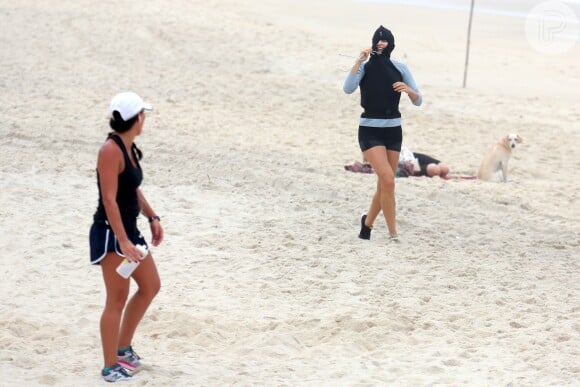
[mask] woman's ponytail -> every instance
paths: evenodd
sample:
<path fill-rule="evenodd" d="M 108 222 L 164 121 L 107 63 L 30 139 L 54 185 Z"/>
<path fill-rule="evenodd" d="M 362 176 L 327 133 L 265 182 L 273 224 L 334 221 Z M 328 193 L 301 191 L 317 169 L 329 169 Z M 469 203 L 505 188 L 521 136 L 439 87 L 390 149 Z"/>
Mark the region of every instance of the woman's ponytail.
<path fill-rule="evenodd" d="M 139 115 L 138 114 L 126 121 L 124 121 L 119 112 L 115 110 L 112 112 L 112 116 L 109 122 L 110 127 L 116 132 L 123 133 L 129 131 L 133 126 L 137 120 Z"/>

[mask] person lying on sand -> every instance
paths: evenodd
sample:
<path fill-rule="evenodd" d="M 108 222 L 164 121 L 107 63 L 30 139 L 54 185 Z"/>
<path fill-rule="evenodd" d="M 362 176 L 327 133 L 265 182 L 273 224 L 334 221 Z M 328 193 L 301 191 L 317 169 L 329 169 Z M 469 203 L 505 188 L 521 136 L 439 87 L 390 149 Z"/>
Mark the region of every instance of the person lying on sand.
<path fill-rule="evenodd" d="M 417 176 L 424 176 L 431 177 L 438 176 L 441 178 L 446 178 L 450 170 L 448 165 L 428 155 L 421 153 L 411 151 L 403 145 L 399 156 L 398 173 L 398 177 Z"/>
<path fill-rule="evenodd" d="M 450 169 L 449 169 L 448 165 L 428 155 L 416 152 L 412 152 L 407 148 L 402 146 L 396 173 L 396 177 L 423 176 L 431 177 L 438 176 L 444 179 L 448 177 Z M 346 165 L 343 167 L 348 171 L 362 173 L 373 173 L 372 165 L 363 157 L 363 162 L 356 161 L 352 164 Z"/>

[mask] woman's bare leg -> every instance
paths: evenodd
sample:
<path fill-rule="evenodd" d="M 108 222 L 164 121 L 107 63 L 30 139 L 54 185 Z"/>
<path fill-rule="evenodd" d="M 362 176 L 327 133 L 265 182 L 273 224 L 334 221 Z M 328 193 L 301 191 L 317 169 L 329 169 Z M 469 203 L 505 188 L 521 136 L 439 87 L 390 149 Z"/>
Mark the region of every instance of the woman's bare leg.
<path fill-rule="evenodd" d="M 400 151 L 388 150 L 387 148 L 387 156 L 389 164 L 392 174 L 392 200 L 391 204 L 392 206 L 391 211 L 392 217 L 393 229 L 389 228 L 390 235 L 395 237 L 398 236 L 396 225 L 396 206 L 395 183 L 395 178 L 399 159 Z"/>
<path fill-rule="evenodd" d="M 365 158 L 369 161 L 378 177 L 378 192 L 380 207 L 383 211 L 389 232 L 392 237 L 397 235 L 395 212 L 394 182 L 395 176 L 392 164 L 394 160 L 394 168 L 396 168 L 398 161 L 398 152 L 392 151 L 387 151 L 385 147 L 377 146 L 364 151 Z M 374 209 L 371 202 L 371 210 Z M 394 159 L 396 155 L 396 161 Z"/>
<path fill-rule="evenodd" d="M 119 275 L 116 271 L 117 266 L 121 263 L 123 258 L 113 252 L 107 254 L 105 258 L 101 261 L 101 265 L 106 289 L 106 303 L 100 321 L 100 327 L 104 361 L 104 367 L 110 367 L 117 362 L 117 351 L 119 339 L 119 330 L 122 314 L 129 292 L 129 279 L 125 279 Z"/>
<path fill-rule="evenodd" d="M 440 174 L 438 175 L 442 178 L 445 178 L 449 173 L 450 170 L 447 164 L 443 163 L 439 163 L 438 165 L 440 169 Z"/>
<path fill-rule="evenodd" d="M 367 213 L 367 216 L 365 220 L 365 225 L 372 229 L 372 227 L 381 210 L 380 193 L 380 186 L 377 180 L 377 188 L 374 195 L 369 209 Z"/>
<path fill-rule="evenodd" d="M 427 165 L 426 170 L 426 174 L 428 177 L 439 176 L 440 174 L 440 169 L 438 165 L 433 163 L 431 163 Z"/>
<path fill-rule="evenodd" d="M 133 337 L 138 325 L 152 301 L 160 289 L 160 280 L 156 266 L 150 253 L 140 264 L 134 272 L 132 277 L 136 282 L 138 286 L 138 290 L 131 298 L 125 309 L 121 326 L 118 344 L 118 348 L 124 348 L 131 345 Z"/>

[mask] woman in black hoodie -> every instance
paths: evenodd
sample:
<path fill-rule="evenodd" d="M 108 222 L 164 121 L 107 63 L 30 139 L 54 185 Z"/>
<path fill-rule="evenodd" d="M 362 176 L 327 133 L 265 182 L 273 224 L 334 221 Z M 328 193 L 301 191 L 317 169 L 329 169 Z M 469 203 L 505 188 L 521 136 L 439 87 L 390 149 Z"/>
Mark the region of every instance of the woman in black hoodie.
<path fill-rule="evenodd" d="M 383 210 L 391 240 L 398 237 L 396 225 L 395 208 L 395 177 L 402 141 L 401 115 L 399 109 L 401 93 L 406 93 L 414 105 L 419 106 L 422 102 L 422 96 L 409 69 L 404 63 L 391 59 L 391 53 L 395 47 L 394 35 L 390 31 L 381 25 L 375 32 L 372 39 L 372 47 L 362 50 L 346 79 L 342 90 L 351 95 L 360 86 L 361 96 L 361 105 L 364 109 L 359 122 L 358 140 L 365 159 L 372 165 L 378 177 L 377 189 L 373 197 L 368 213 L 361 217 L 360 239 L 369 239 L 373 224 L 380 211 Z"/>

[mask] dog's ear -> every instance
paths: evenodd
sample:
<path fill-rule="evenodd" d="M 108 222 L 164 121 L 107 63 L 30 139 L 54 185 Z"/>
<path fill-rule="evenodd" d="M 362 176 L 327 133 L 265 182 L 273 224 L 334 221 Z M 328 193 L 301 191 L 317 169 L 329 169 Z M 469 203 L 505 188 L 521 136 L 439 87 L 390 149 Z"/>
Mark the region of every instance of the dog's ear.
<path fill-rule="evenodd" d="M 519 143 L 523 143 L 523 138 L 518 134 L 516 137 L 516 142 Z"/>

